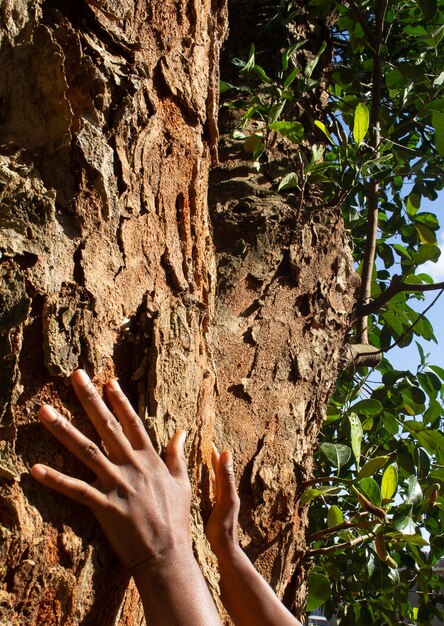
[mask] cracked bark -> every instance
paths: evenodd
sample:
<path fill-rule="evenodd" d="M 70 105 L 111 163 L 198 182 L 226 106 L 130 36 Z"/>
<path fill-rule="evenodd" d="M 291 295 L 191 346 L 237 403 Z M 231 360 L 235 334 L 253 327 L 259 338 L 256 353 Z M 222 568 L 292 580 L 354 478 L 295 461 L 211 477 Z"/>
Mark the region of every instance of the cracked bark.
<path fill-rule="evenodd" d="M 187 3 L 188 11 L 172 2 L 57 2 L 50 0 L 33 3 L 11 0 L 1 5 L 0 44 L 2 118 L 0 123 L 1 269 L 0 351 L 3 361 L 1 396 L 0 526 L 2 531 L 0 600 L 0 623 L 9 625 L 142 624 L 143 618 L 136 593 L 109 549 L 91 513 L 41 489 L 27 476 L 30 465 L 39 460 L 88 479 L 88 473 L 41 430 L 36 417 L 37 405 L 48 401 L 69 414 L 80 429 L 93 434 L 68 389 L 67 376 L 76 367 L 83 366 L 99 385 L 112 373 L 119 375 L 159 449 L 179 426 L 189 429 L 190 471 L 195 484 L 201 486 L 204 463 L 208 461 L 213 419 L 214 371 L 208 337 L 215 277 L 214 257 L 206 205 L 208 169 L 216 147 L 215 122 L 219 48 L 225 28 L 225 12 L 208 1 Z M 197 495 L 193 513 L 196 552 L 206 567 L 211 586 L 216 587 L 216 576 L 210 572 Z"/>
<path fill-rule="evenodd" d="M 100 386 L 110 374 L 118 375 L 159 450 L 178 427 L 187 429 L 190 474 L 195 488 L 192 516 L 195 551 L 217 598 L 216 565 L 203 536 L 201 510 L 207 514 L 211 441 L 234 450 L 242 502 L 242 542 L 248 553 L 290 607 L 302 612 L 308 563 L 304 558 L 306 517 L 297 500 L 301 482 L 311 475 L 313 449 L 353 306 L 355 283 L 339 209 L 317 211 L 316 193 L 296 220 L 294 203 L 279 198 L 235 153 L 228 138 L 221 144 L 221 167 L 214 172 L 210 200 L 214 226 L 210 229 L 207 199 L 208 170 L 216 164 L 219 49 L 227 27 L 224 2 L 111 0 L 100 1 L 6 0 L 0 8 L 0 102 L 0 227 L 0 354 L 3 365 L 0 387 L 0 527 L 2 539 L 0 562 L 0 623 L 33 625 L 142 625 L 143 616 L 134 587 L 127 580 L 89 512 L 37 486 L 27 474 L 34 461 L 47 462 L 68 473 L 90 479 L 87 471 L 41 430 L 36 417 L 37 406 L 50 401 L 91 437 L 93 432 L 70 393 L 67 377 L 74 367 L 83 366 Z"/>

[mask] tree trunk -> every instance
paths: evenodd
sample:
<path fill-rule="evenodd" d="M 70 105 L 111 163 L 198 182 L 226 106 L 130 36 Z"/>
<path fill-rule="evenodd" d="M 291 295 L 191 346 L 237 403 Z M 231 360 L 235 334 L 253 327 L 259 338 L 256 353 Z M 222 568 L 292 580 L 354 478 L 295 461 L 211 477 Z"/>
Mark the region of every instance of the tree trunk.
<path fill-rule="evenodd" d="M 0 194 L 0 352 L 4 366 L 0 389 L 1 448 L 0 471 L 0 625 L 133 625 L 145 623 L 136 591 L 111 552 L 92 513 L 43 488 L 28 476 L 29 466 L 39 461 L 88 480 L 91 475 L 43 430 L 35 414 L 39 405 L 50 402 L 92 438 L 92 429 L 69 388 L 68 374 L 78 366 L 85 368 L 99 386 L 113 373 L 138 409 L 159 451 L 178 427 L 188 429 L 187 450 L 194 495 L 192 518 L 196 554 L 217 599 L 217 566 L 203 535 L 203 521 L 209 510 L 209 463 L 212 440 L 234 452 L 242 504 L 240 542 L 289 607 L 302 614 L 308 561 L 305 557 L 306 511 L 298 506 L 302 480 L 312 472 L 312 454 L 350 319 L 355 284 L 339 208 L 321 211 L 315 194 L 299 214 L 292 199 L 285 201 L 237 155 L 228 137 L 221 144 L 221 167 L 214 171 L 210 201 L 215 231 L 210 228 L 207 193 L 209 167 L 216 164 L 219 51 L 227 27 L 224 2 L 155 0 L 41 0 L 33 3 L 5 0 L 0 8 Z M 285 165 L 277 152 L 272 161 L 279 167 Z"/>
<path fill-rule="evenodd" d="M 4 362 L 1 387 L 2 437 L 0 522 L 2 530 L 2 624 L 50 625 L 67 624 L 103 625 L 144 623 L 135 588 L 130 585 L 89 512 L 35 484 L 28 474 L 30 465 L 40 460 L 79 476 L 89 476 L 39 425 L 35 410 L 46 401 L 69 413 L 78 427 L 93 434 L 69 388 L 67 376 L 75 367 L 83 366 L 100 386 L 110 374 L 117 374 L 143 416 L 148 430 L 159 450 L 178 427 L 189 429 L 190 470 L 196 489 L 196 508 L 193 512 L 197 551 L 203 560 L 207 547 L 203 540 L 197 502 L 206 475 L 213 428 L 214 367 L 209 335 L 214 306 L 215 264 L 206 203 L 208 171 L 217 143 L 216 119 L 219 47 L 225 30 L 225 11 L 209 1 L 174 2 L 167 0 L 146 3 L 126 0 L 43 2 L 30 3 L 8 0 L 1 5 L 1 173 L 1 351 Z"/>

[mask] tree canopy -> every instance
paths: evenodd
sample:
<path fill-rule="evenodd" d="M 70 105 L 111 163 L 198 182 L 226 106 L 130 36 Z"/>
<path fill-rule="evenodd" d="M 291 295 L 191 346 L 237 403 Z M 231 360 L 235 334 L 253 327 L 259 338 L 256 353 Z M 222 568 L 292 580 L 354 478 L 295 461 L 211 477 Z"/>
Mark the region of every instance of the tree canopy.
<path fill-rule="evenodd" d="M 442 433 L 444 369 L 431 363 L 423 342 L 437 341 L 425 307 L 417 313 L 426 291 L 435 291 L 435 302 L 444 289 L 422 270 L 423 263 L 437 260 L 440 255 L 436 234 L 440 226 L 437 214 L 420 208 L 424 199 L 435 201 L 444 183 L 444 0 L 350 0 L 346 1 L 310 0 L 303 9 L 292 1 L 281 0 L 267 20 L 245 59 L 232 58 L 239 75 L 221 82 L 222 105 L 243 113 L 233 135 L 259 169 L 277 140 L 292 148 L 289 170 L 274 180 L 275 193 L 291 195 L 299 208 L 316 189 L 322 194 L 324 206 L 341 205 L 361 285 L 356 301 L 355 322 L 344 357 L 344 365 L 324 420 L 315 477 L 304 482 L 302 504 L 311 504 L 309 541 L 314 563 L 309 579 L 308 611 L 323 605 L 326 615 L 336 614 L 340 625 L 414 623 L 426 626 L 436 617 L 444 621 L 442 579 L 435 567 L 444 554 L 444 437 Z M 330 20 L 331 30 L 316 50 L 307 49 L 307 41 L 298 38 L 294 25 L 302 11 Z M 393 346 L 405 347 L 416 340 L 419 358 L 416 371 L 396 369 L 389 360 Z M 322 55 L 331 55 L 330 72 L 317 71 Z M 279 41 L 272 47 L 263 34 L 279 31 Z M 323 106 L 311 108 L 314 93 Z M 418 606 L 412 606 L 412 592 L 417 591 Z"/>

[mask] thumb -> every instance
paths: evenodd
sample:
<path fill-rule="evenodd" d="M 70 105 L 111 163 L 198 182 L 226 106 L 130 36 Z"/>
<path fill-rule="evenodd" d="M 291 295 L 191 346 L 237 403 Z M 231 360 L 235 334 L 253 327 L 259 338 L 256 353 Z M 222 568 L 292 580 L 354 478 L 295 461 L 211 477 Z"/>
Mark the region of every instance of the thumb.
<path fill-rule="evenodd" d="M 238 496 L 236 488 L 232 452 L 225 450 L 220 453 L 217 471 L 218 495 L 218 501 L 222 504 L 230 506 L 238 502 Z"/>
<path fill-rule="evenodd" d="M 171 475 L 177 480 L 189 482 L 186 459 L 184 452 L 184 445 L 187 434 L 186 430 L 178 430 L 168 442 L 165 454 L 165 463 Z"/>

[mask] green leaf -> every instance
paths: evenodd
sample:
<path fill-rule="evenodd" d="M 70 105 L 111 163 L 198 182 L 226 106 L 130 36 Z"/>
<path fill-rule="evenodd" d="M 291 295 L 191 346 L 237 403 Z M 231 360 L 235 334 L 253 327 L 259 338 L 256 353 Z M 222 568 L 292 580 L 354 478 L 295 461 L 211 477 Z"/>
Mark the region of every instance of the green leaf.
<path fill-rule="evenodd" d="M 301 72 L 300 68 L 296 67 L 295 67 L 286 78 L 284 82 L 284 89 L 286 89 L 291 85 Z"/>
<path fill-rule="evenodd" d="M 322 122 L 318 120 L 315 120 L 314 123 L 325 135 L 332 144 L 334 143 L 332 137 L 325 124 Z"/>
<path fill-rule="evenodd" d="M 241 70 L 241 72 L 246 73 L 252 71 L 255 65 L 255 48 L 254 44 L 251 44 L 249 52 L 249 57 L 245 65 L 244 66 Z"/>
<path fill-rule="evenodd" d="M 278 187 L 278 191 L 297 187 L 299 186 L 298 175 L 294 172 L 287 174 L 280 182 Z"/>
<path fill-rule="evenodd" d="M 369 126 L 369 111 L 366 105 L 362 103 L 358 103 L 355 111 L 353 131 L 353 136 L 356 143 L 360 145 L 364 139 L 367 133 Z"/>
<path fill-rule="evenodd" d="M 221 80 L 220 83 L 220 94 L 222 94 L 231 89 L 235 88 L 235 85 L 232 84 Z"/>
<path fill-rule="evenodd" d="M 435 130 L 435 135 L 436 147 L 437 151 L 440 156 L 444 156 L 444 113 L 433 111 L 432 114 L 432 124 Z"/>
<path fill-rule="evenodd" d="M 427 111 L 443 111 L 444 109 L 444 98 L 439 98 L 431 101 L 425 104 L 424 109 Z M 443 73 L 443 79 L 444 77 L 444 71 Z"/>
<path fill-rule="evenodd" d="M 390 464 L 385 470 L 382 477 L 381 490 L 381 495 L 383 500 L 390 500 L 394 494 L 396 490 L 398 482 L 398 472 L 396 464 Z"/>
<path fill-rule="evenodd" d="M 265 144 L 261 142 L 254 151 L 252 155 L 252 159 L 257 162 L 262 154 L 264 153 L 265 149 Z"/>
<path fill-rule="evenodd" d="M 351 455 L 351 450 L 349 446 L 343 444 L 339 444 L 329 443 L 325 443 L 321 444 L 320 448 L 322 452 L 333 467 L 339 468 L 346 464 L 349 460 Z"/>
<path fill-rule="evenodd" d="M 425 243 L 427 244 L 420 245 L 417 252 L 415 252 L 411 255 L 413 260 L 416 265 L 420 265 L 428 261 L 437 261 L 441 254 L 440 248 L 436 245 L 429 243 Z"/>
<path fill-rule="evenodd" d="M 285 106 L 285 100 L 283 100 L 283 101 L 275 103 L 270 109 L 267 117 L 269 124 L 273 123 L 277 120 L 278 120 Z"/>
<path fill-rule="evenodd" d="M 256 64 L 255 64 L 252 69 L 259 77 L 263 83 L 268 84 L 272 84 L 272 80 L 268 77 L 264 69 L 260 66 Z"/>
<path fill-rule="evenodd" d="M 289 62 L 293 53 L 307 43 L 307 40 L 302 40 L 292 45 L 285 49 L 281 56 L 281 60 L 282 68 L 285 72 L 288 68 Z"/>
<path fill-rule="evenodd" d="M 421 197 L 419 194 L 412 192 L 406 199 L 406 208 L 408 216 L 412 217 L 416 214 L 420 207 L 421 201 Z"/>
<path fill-rule="evenodd" d="M 295 121 L 274 121 L 268 125 L 269 129 L 273 130 L 288 138 L 294 143 L 300 143 L 304 135 L 304 129 L 303 125 L 299 122 Z"/>
<path fill-rule="evenodd" d="M 373 478 L 369 477 L 364 477 L 359 480 L 358 483 L 360 489 L 369 500 L 376 506 L 380 507 L 382 501 L 381 492 L 378 484 Z"/>
<path fill-rule="evenodd" d="M 422 224 L 415 223 L 414 226 L 417 232 L 422 243 L 432 244 L 436 243 L 436 236 L 433 230 L 432 231 L 429 227 Z"/>
<path fill-rule="evenodd" d="M 308 595 L 306 608 L 307 612 L 313 611 L 314 609 L 318 608 L 328 600 L 331 594 L 330 582 L 325 575 L 312 571 L 308 576 Z"/>
<path fill-rule="evenodd" d="M 432 370 L 444 381 L 444 368 L 442 368 L 438 366 L 433 365 L 429 367 Z"/>
<path fill-rule="evenodd" d="M 437 375 L 432 372 L 420 372 L 417 376 L 419 383 L 424 390 L 431 399 L 436 398 L 438 393 L 441 391 L 442 385 Z"/>
<path fill-rule="evenodd" d="M 327 486 L 329 487 L 309 488 L 304 491 L 301 496 L 301 502 L 304 506 L 313 499 L 319 496 L 326 496 L 330 495 L 337 494 L 339 490 L 337 486 Z"/>
<path fill-rule="evenodd" d="M 361 422 L 359 418 L 356 413 L 352 413 L 348 416 L 351 430 L 351 446 L 357 465 L 358 470 L 361 452 L 361 444 L 363 436 L 363 430 Z"/>
<path fill-rule="evenodd" d="M 311 77 L 314 70 L 318 63 L 321 56 L 325 50 L 327 46 L 326 42 L 323 42 L 317 54 L 307 63 L 305 68 L 304 71 L 304 75 L 307 79 Z"/>
<path fill-rule="evenodd" d="M 405 503 L 414 505 L 421 501 L 423 496 L 422 491 L 416 476 L 412 475 L 407 479 L 407 485 Z"/>
<path fill-rule="evenodd" d="M 437 218 L 435 214 L 424 212 L 418 213 L 414 216 L 414 222 L 423 224 L 433 230 L 438 230 L 440 226 Z"/>
<path fill-rule="evenodd" d="M 438 418 L 442 416 L 444 410 L 441 404 L 436 400 L 432 400 L 429 405 L 429 406 L 423 415 L 423 424 L 426 426 L 433 423 Z"/>
<path fill-rule="evenodd" d="M 369 416 L 372 415 L 376 415 L 380 413 L 383 409 L 383 407 L 380 401 L 375 399 L 366 399 L 358 402 L 352 406 L 352 410 L 359 415 Z"/>
<path fill-rule="evenodd" d="M 394 69 L 387 72 L 385 78 L 386 84 L 388 89 L 392 91 L 401 89 L 407 85 L 408 81 L 404 75 L 397 69 Z"/>
<path fill-rule="evenodd" d="M 328 527 L 331 527 L 339 525 L 343 523 L 344 519 L 341 509 L 337 505 L 333 505 L 328 509 L 327 519 L 327 523 Z"/>
<path fill-rule="evenodd" d="M 444 435 L 440 432 L 436 430 L 423 428 L 425 426 L 414 420 L 408 420 L 403 423 L 405 429 L 412 434 L 412 435 L 429 454 L 432 455 L 439 453 L 444 454 Z"/>
<path fill-rule="evenodd" d="M 400 505 L 395 511 L 393 517 L 392 522 L 395 529 L 401 532 L 406 535 L 416 535 L 416 525 L 413 520 L 412 507 L 411 505 Z"/>
<path fill-rule="evenodd" d="M 390 456 L 378 456 L 371 459 L 365 463 L 359 472 L 357 476 L 358 481 L 360 478 L 370 477 L 373 475 L 381 468 L 386 465 L 386 463 L 390 460 Z"/>
<path fill-rule="evenodd" d="M 408 544 L 417 546 L 421 547 L 425 547 L 430 545 L 428 541 L 423 537 L 421 535 L 415 534 L 413 535 L 405 535 L 403 538 Z"/>
<path fill-rule="evenodd" d="M 429 542 L 420 535 L 416 534 L 412 535 L 406 535 L 400 532 L 389 532 L 385 533 L 385 537 L 393 541 L 404 541 L 412 545 L 423 547 L 428 546 Z"/>
<path fill-rule="evenodd" d="M 404 328 L 402 323 L 393 311 L 385 311 L 381 316 L 385 323 L 395 336 L 400 336 L 403 332 Z"/>
<path fill-rule="evenodd" d="M 409 260 L 413 259 L 412 258 L 410 253 L 409 252 L 403 245 L 394 243 L 396 244 L 393 244 L 393 247 L 398 254 L 403 257 Z"/>
<path fill-rule="evenodd" d="M 388 154 L 378 158 L 369 160 L 362 164 L 361 170 L 364 177 L 375 176 L 378 174 L 382 174 L 389 171 L 391 173 L 393 169 L 393 163 L 392 165 L 393 158 L 393 154 Z"/>
<path fill-rule="evenodd" d="M 425 41 L 428 45 L 436 49 L 442 39 L 444 35 L 444 25 L 440 25 L 435 28 L 430 32 L 426 35 L 421 36 L 420 39 Z"/>

